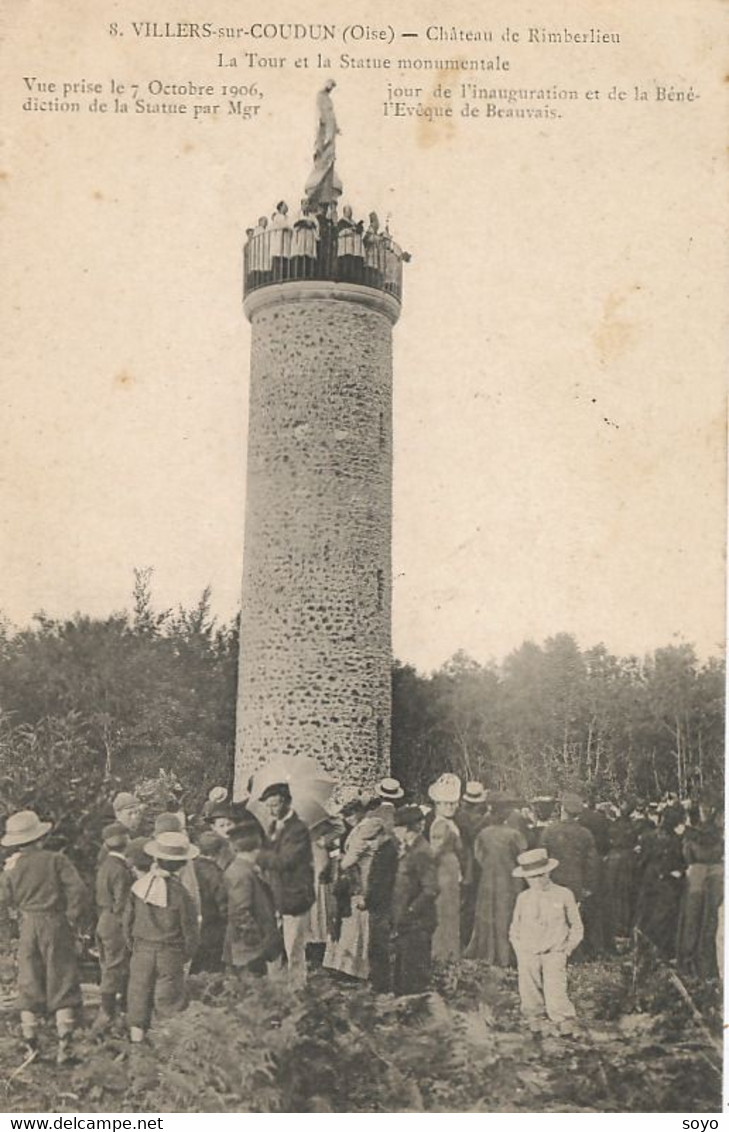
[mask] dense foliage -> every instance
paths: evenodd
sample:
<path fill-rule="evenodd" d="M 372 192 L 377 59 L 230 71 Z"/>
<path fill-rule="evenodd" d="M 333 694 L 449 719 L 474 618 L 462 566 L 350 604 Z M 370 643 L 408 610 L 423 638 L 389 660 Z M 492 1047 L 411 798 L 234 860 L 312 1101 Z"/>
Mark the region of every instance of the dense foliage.
<path fill-rule="evenodd" d="M 148 1047 L 131 1048 L 122 1031 L 100 1038 L 86 1030 L 75 1043 L 82 1062 L 76 1069 L 59 1071 L 41 1061 L 11 1078 L 20 1061 L 20 1043 L 9 1028 L 10 1015 L 0 1016 L 0 1072 L 7 1080 L 5 1105 L 9 1111 L 278 1112 L 677 1112 L 717 1112 L 722 1099 L 717 1036 L 710 1040 L 692 1022 L 689 1010 L 668 984 L 663 970 L 637 970 L 628 954 L 610 964 L 587 964 L 571 968 L 572 995 L 579 1007 L 583 1025 L 575 1039 L 533 1039 L 520 1024 L 515 973 L 464 960 L 436 973 L 436 993 L 397 1000 L 316 973 L 305 989 L 293 990 L 284 977 L 228 979 L 217 975 L 191 979 L 193 1000 L 187 1011 L 156 1025 Z M 714 984 L 703 1007 L 713 1006 L 712 1035 L 721 1034 L 721 995 Z M 50 1026 L 41 1038 L 43 1054 L 52 1052 L 54 1041 Z"/>
<path fill-rule="evenodd" d="M 714 658 L 700 665 L 693 648 L 686 644 L 661 648 L 643 659 L 614 657 L 602 644 L 581 651 L 572 635 L 560 634 L 539 645 L 527 641 L 500 664 L 481 665 L 461 652 L 428 678 L 417 673 L 411 666 L 395 664 L 393 675 L 393 772 L 413 788 L 422 789 L 447 767 L 464 777 L 528 795 L 553 793 L 567 784 L 589 784 L 607 798 L 623 798 L 627 793 L 656 799 L 669 789 L 684 795 L 701 784 L 722 787 L 724 739 L 724 665 Z"/>
<path fill-rule="evenodd" d="M 0 805 L 5 808 L 31 801 L 58 820 L 72 786 L 80 785 L 85 793 L 102 788 L 104 783 L 129 787 L 168 768 L 186 785 L 189 804 L 195 804 L 207 785 L 231 780 L 237 662 L 237 626 L 218 627 L 210 612 L 210 594 L 207 589 L 194 609 L 153 611 L 149 570 L 136 572 L 133 609 L 101 620 L 78 615 L 64 622 L 39 614 L 33 627 L 13 634 L 6 628 L 0 643 Z"/>
<path fill-rule="evenodd" d="M 233 760 L 238 646 L 237 623 L 219 626 L 211 614 L 207 589 L 193 609 L 155 610 L 151 590 L 151 570 L 136 573 L 132 609 L 99 620 L 80 615 L 60 621 L 39 613 L 32 627 L 16 632 L 0 624 L 0 811 L 31 804 L 53 819 L 68 845 L 81 836 L 89 814 L 118 787 L 133 787 L 165 768 L 184 784 L 188 810 L 197 807 L 210 785 L 231 782 Z M 724 665 L 716 659 L 700 664 L 690 644 L 667 646 L 640 660 L 613 656 L 601 645 L 581 651 L 573 637 L 561 633 L 540 645 L 527 641 L 500 663 L 479 664 L 461 652 L 430 676 L 397 662 L 393 669 L 393 772 L 417 795 L 445 768 L 498 788 L 544 794 L 571 782 L 592 783 L 612 797 L 631 793 L 657 798 L 666 788 L 684 792 L 698 781 L 722 785 Z"/>
<path fill-rule="evenodd" d="M 718 1102 L 720 1071 L 664 971 L 642 972 L 627 957 L 573 969 L 574 998 L 588 1026 L 576 1042 L 537 1043 L 520 1029 L 514 974 L 464 962 L 438 972 L 436 995 L 406 1002 L 374 998 L 367 989 L 342 986 L 316 975 L 306 990 L 293 992 L 280 978 L 234 982 L 220 978 L 193 980 L 193 1006 L 166 1023 L 145 1051 L 131 1050 L 123 1034 L 95 1040 L 88 1032 L 78 1040 L 83 1062 L 69 1077 L 39 1062 L 15 1077 L 20 1055 L 12 1011 L 0 1009 L 0 1070 L 6 1078 L 7 1108 L 28 1111 L 535 1111 L 713 1111 Z M 30 805 L 54 821 L 53 836 L 90 876 L 110 797 L 120 788 L 138 787 L 146 780 L 183 783 L 187 809 L 196 809 L 212 784 L 231 782 L 238 647 L 237 624 L 216 625 L 207 590 L 193 610 L 154 610 L 149 571 L 137 571 L 131 610 L 102 619 L 37 617 L 32 627 L 17 632 L 0 625 L 0 815 Z M 602 645 L 581 651 L 572 636 L 561 634 L 539 645 L 527 641 L 501 663 L 480 664 L 461 653 L 429 676 L 397 662 L 393 668 L 393 771 L 416 796 L 445 768 L 493 787 L 541 795 L 578 780 L 617 798 L 635 792 L 653 798 L 670 788 L 685 791 L 700 782 L 722 785 L 724 668 L 716 659 L 701 664 L 688 644 L 663 648 L 642 659 L 611 656 Z M 721 1023 L 718 990 L 713 986 L 691 989 L 714 997 L 698 1003 L 718 1034 Z M 9 996 L 13 963 L 0 976 Z"/>

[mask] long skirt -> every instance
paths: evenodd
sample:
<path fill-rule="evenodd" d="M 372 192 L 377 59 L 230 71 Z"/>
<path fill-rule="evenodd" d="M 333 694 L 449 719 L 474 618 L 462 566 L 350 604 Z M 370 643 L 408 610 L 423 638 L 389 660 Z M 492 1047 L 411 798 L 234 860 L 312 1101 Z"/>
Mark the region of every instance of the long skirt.
<path fill-rule="evenodd" d="M 691 864 L 686 875 L 686 882 L 679 919 L 678 936 L 678 960 L 680 968 L 695 974 L 701 978 L 715 978 L 718 974 L 716 959 L 716 935 L 718 923 L 718 910 L 723 900 L 723 866 L 719 864 Z"/>
<path fill-rule="evenodd" d="M 508 936 L 516 898 L 520 889 L 509 873 L 502 869 L 494 870 L 484 869 L 481 874 L 475 913 L 473 933 L 465 954 L 466 958 L 483 959 L 496 966 L 506 967 L 514 963 L 514 958 Z"/>
<path fill-rule="evenodd" d="M 604 869 L 604 899 L 606 934 L 609 940 L 619 937 L 624 938 L 629 937 L 632 929 L 632 916 L 635 863 L 635 854 L 632 848 L 611 849 L 605 860 Z"/>
<path fill-rule="evenodd" d="M 399 933 L 395 941 L 394 993 L 398 996 L 423 993 L 428 989 L 431 969 L 431 934 L 421 929 L 415 929 Z"/>
<path fill-rule="evenodd" d="M 309 943 L 326 943 L 328 935 L 329 907 L 331 902 L 330 885 L 317 881 L 315 901 L 309 912 L 310 921 L 309 928 Z"/>
<path fill-rule="evenodd" d="M 439 894 L 436 901 L 437 926 L 432 938 L 431 953 L 433 960 L 442 961 L 460 958 L 461 945 L 460 932 L 460 868 L 457 856 L 453 853 L 446 853 L 439 859 L 438 872 Z"/>
<path fill-rule="evenodd" d="M 342 919 L 339 940 L 328 940 L 323 961 L 323 967 L 341 972 L 346 975 L 366 981 L 369 976 L 368 948 L 369 944 L 369 914 L 353 905 L 350 915 Z"/>
<path fill-rule="evenodd" d="M 676 944 L 681 900 L 682 880 L 667 876 L 645 878 L 638 895 L 636 921 L 637 928 L 649 939 L 664 958 L 673 959 L 676 955 Z"/>
<path fill-rule="evenodd" d="M 584 926 L 584 953 L 586 958 L 598 958 L 603 952 L 606 945 L 605 934 L 604 874 L 604 860 L 598 857 L 595 869 L 594 890 L 582 903 L 580 909 Z M 608 945 L 612 948 L 612 939 Z"/>

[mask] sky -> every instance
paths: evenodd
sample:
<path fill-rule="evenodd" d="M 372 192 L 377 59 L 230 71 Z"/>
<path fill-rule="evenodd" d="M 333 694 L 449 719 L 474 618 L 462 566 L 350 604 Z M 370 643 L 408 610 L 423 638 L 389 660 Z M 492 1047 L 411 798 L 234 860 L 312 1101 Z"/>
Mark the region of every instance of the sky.
<path fill-rule="evenodd" d="M 209 583 L 216 614 L 228 619 L 238 606 L 242 563 L 250 331 L 240 305 L 243 230 L 282 198 L 297 202 L 310 167 L 316 91 L 330 75 L 337 80 L 338 169 L 356 216 L 375 208 L 413 258 L 406 268 L 402 317 L 394 332 L 393 652 L 426 671 L 462 648 L 482 662 L 563 630 L 624 655 L 689 640 L 703 657 L 721 651 L 724 636 L 726 248 L 720 5 L 708 0 L 700 20 L 690 0 L 668 0 L 660 8 L 614 3 L 450 4 L 447 26 L 494 29 L 495 44 L 429 44 L 424 32 L 443 9 L 409 2 L 399 7 L 395 43 L 334 44 L 332 71 L 313 69 L 318 43 L 223 45 L 240 67 L 218 68 L 219 43 L 135 36 L 121 2 L 73 0 L 59 25 L 43 0 L 6 15 L 3 91 L 6 124 L 2 182 L 4 355 L 0 433 L 0 610 L 18 626 L 36 613 L 104 615 L 129 605 L 134 567 L 153 566 L 157 605 L 192 604 Z M 28 79 L 108 82 L 257 82 L 263 94 L 257 119 L 24 112 Z M 403 73 L 337 67 L 342 50 L 354 57 L 509 57 L 511 74 L 478 74 L 478 85 L 579 89 L 559 120 L 464 119 L 455 72 Z M 292 0 L 283 11 L 220 0 L 203 17 L 237 27 L 258 20 L 344 23 L 341 6 Z M 533 47 L 501 40 L 505 26 L 523 30 L 537 23 L 548 28 L 619 29 L 620 45 Z M 422 102 L 435 107 L 438 81 L 453 87 L 454 118 L 384 117 L 387 84 L 423 87 Z M 347 12 L 362 28 L 388 28 L 384 13 L 371 4 Z M 288 60 L 280 71 L 245 67 L 245 49 Z M 700 94 L 693 103 L 657 99 L 660 84 Z M 192 19 L 185 5 L 171 3 L 153 18 Z M 647 103 L 633 98 L 635 85 L 651 93 Z M 297 55 L 310 57 L 309 70 L 293 66 Z M 115 19 L 126 35 L 108 35 Z"/>

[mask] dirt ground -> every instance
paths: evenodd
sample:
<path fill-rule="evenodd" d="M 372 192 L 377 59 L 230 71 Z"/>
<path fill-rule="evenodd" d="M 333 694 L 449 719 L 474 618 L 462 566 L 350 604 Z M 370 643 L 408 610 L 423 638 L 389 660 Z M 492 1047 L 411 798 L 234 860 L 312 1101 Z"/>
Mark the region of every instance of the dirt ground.
<path fill-rule="evenodd" d="M 467 960 L 436 970 L 432 994 L 401 1000 L 371 994 L 370 990 L 314 971 L 305 990 L 292 993 L 282 976 L 261 980 L 234 980 L 213 976 L 191 979 L 191 1004 L 185 1013 L 158 1025 L 144 1049 L 130 1049 L 122 1029 L 97 1039 L 88 1029 L 96 1013 L 94 987 L 86 991 L 85 1024 L 76 1041 L 77 1066 L 60 1070 L 54 1065 L 55 1041 L 51 1023 L 43 1031 L 41 1056 L 22 1070 L 23 1053 L 8 983 L 0 1012 L 0 1109 L 11 1112 L 96 1113 L 133 1111 L 328 1112 L 721 1112 L 721 986 L 685 983 L 703 1021 L 703 1029 L 671 980 L 669 969 L 627 953 L 604 962 L 585 963 L 570 968 L 570 993 L 581 1017 L 578 1032 L 571 1038 L 529 1035 L 520 1020 L 515 974 Z"/>

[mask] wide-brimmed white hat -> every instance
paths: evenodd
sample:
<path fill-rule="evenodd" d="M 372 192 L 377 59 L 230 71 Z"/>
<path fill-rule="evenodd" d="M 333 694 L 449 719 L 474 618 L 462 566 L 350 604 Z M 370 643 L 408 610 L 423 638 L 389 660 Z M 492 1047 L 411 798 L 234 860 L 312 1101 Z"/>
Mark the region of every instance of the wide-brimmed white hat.
<path fill-rule="evenodd" d="M 152 840 L 145 844 L 144 851 L 147 855 L 157 859 L 172 861 L 182 861 L 194 859 L 199 855 L 199 849 L 191 844 L 187 833 L 181 832 L 161 832 Z"/>
<path fill-rule="evenodd" d="M 15 813 L 7 820 L 5 832 L 0 843 L 6 847 L 18 846 L 30 843 L 45 835 L 52 828 L 52 822 L 42 822 L 34 811 L 29 810 Z"/>
<path fill-rule="evenodd" d="M 428 794 L 431 800 L 435 802 L 458 803 L 461 793 L 461 782 L 457 775 L 450 773 L 444 773 L 429 787 Z"/>
<path fill-rule="evenodd" d="M 394 778 L 385 778 L 378 783 L 375 789 L 375 794 L 382 799 L 392 801 L 400 799 L 404 797 L 404 792 L 398 780 Z"/>
<path fill-rule="evenodd" d="M 525 878 L 548 874 L 558 866 L 559 861 L 548 857 L 547 849 L 538 848 L 524 852 L 517 856 L 517 866 L 512 872 L 512 876 Z"/>
<path fill-rule="evenodd" d="M 465 789 L 462 798 L 464 802 L 475 804 L 486 801 L 487 795 L 487 791 L 482 783 L 474 780 L 466 783 Z"/>

